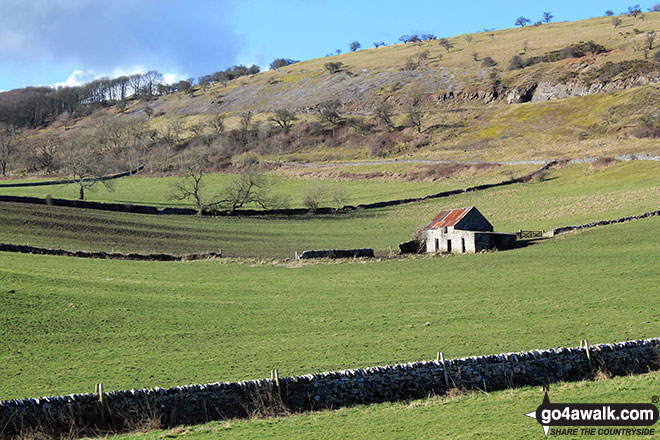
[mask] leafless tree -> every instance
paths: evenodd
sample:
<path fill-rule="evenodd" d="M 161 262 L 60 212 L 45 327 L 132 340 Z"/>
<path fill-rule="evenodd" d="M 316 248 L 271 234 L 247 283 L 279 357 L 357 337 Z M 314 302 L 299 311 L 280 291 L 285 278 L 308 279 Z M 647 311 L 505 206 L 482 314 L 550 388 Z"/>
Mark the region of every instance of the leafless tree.
<path fill-rule="evenodd" d="M 92 187 L 98 183 L 98 179 L 104 175 L 106 171 L 103 154 L 96 144 L 95 139 L 89 135 L 79 135 L 67 140 L 63 156 L 63 163 L 66 173 L 75 181 L 79 188 L 79 200 L 84 200 L 85 196 L 85 190 Z M 103 180 L 102 182 L 108 189 L 112 189 L 112 180 Z"/>
<path fill-rule="evenodd" d="M 381 101 L 374 109 L 374 117 L 380 122 L 387 127 L 388 130 L 391 131 L 395 129 L 392 119 L 393 114 L 391 105 L 385 101 Z"/>
<path fill-rule="evenodd" d="M 221 114 L 217 114 L 208 122 L 209 126 L 214 130 L 217 135 L 219 135 L 223 133 L 225 129 L 224 120 L 225 122 L 225 115 Z"/>
<path fill-rule="evenodd" d="M 18 130 L 16 126 L 12 124 L 2 123 L 4 124 L 0 124 L 0 171 L 4 177 L 9 170 L 10 165 L 15 158 L 18 150 Z"/>
<path fill-rule="evenodd" d="M 337 185 L 333 187 L 331 195 L 335 208 L 339 209 L 343 207 L 347 204 L 350 199 L 349 191 L 342 185 Z"/>
<path fill-rule="evenodd" d="M 197 152 L 191 159 L 182 169 L 183 174 L 180 180 L 173 183 L 170 195 L 170 199 L 179 201 L 184 200 L 193 200 L 198 214 L 201 214 L 207 207 L 204 191 L 204 184 L 203 180 L 206 174 L 208 166 L 208 160 L 205 155 Z"/>
<path fill-rule="evenodd" d="M 143 81 L 142 74 L 138 73 L 129 76 L 129 81 L 133 96 L 139 96 L 141 92 L 142 88 Z"/>
<path fill-rule="evenodd" d="M 277 123 L 284 131 L 286 133 L 288 133 L 294 121 L 298 119 L 295 113 L 286 109 L 278 109 L 270 119 L 270 121 Z"/>
<path fill-rule="evenodd" d="M 618 17 L 612 17 L 611 22 L 614 28 L 616 29 L 622 22 L 622 20 Z"/>
<path fill-rule="evenodd" d="M 330 100 L 319 104 L 318 109 L 320 122 L 322 123 L 326 122 L 332 124 L 334 128 L 339 125 L 343 121 L 340 111 L 341 105 L 340 101 L 336 100 Z"/>
<path fill-rule="evenodd" d="M 149 71 L 142 75 L 144 94 L 147 98 L 151 98 L 155 94 L 156 90 L 156 86 L 162 81 L 162 74 L 154 70 Z"/>
<path fill-rule="evenodd" d="M 288 206 L 288 198 L 271 194 L 270 191 L 273 184 L 272 179 L 259 172 L 255 167 L 250 166 L 245 168 L 242 172 L 234 177 L 231 182 L 224 187 L 214 205 L 220 209 L 224 209 L 231 213 L 249 204 L 255 204 L 265 209 L 278 209 Z"/>
<path fill-rule="evenodd" d="M 160 134 L 160 137 L 168 144 L 173 147 L 179 144 L 181 139 L 181 135 L 183 131 L 184 127 L 182 122 L 178 120 L 170 120 L 166 125 L 164 129 Z"/>
<path fill-rule="evenodd" d="M 44 170 L 48 173 L 50 173 L 56 165 L 56 156 L 61 147 L 61 141 L 58 136 L 49 135 L 33 139 L 29 144 L 28 159 L 31 167 Z"/>
<path fill-rule="evenodd" d="M 302 197 L 303 205 L 311 211 L 316 213 L 325 199 L 325 187 L 320 183 L 313 183 L 308 185 L 303 189 L 302 193 Z"/>
<path fill-rule="evenodd" d="M 417 89 L 413 89 L 410 93 L 410 102 L 406 116 L 407 121 L 410 126 L 416 129 L 418 133 L 421 133 L 424 114 L 420 109 L 422 94 L 421 96 L 421 91 Z"/>
<path fill-rule="evenodd" d="M 351 52 L 354 52 L 358 50 L 361 46 L 361 45 L 358 41 L 354 41 L 349 44 L 349 48 Z"/>
<path fill-rule="evenodd" d="M 553 16 L 552 14 L 551 16 L 551 12 L 543 12 L 543 17 L 542 21 L 545 23 L 549 23 L 552 20 Z"/>
<path fill-rule="evenodd" d="M 523 27 L 531 22 L 530 20 L 522 16 L 517 19 L 516 20 L 514 24 L 518 26 L 519 26 Z"/>
<path fill-rule="evenodd" d="M 251 122 L 253 117 L 253 113 L 250 111 L 246 111 L 248 112 L 244 112 L 239 115 L 239 124 L 241 131 L 245 132 L 246 133 L 249 131 Z"/>
<path fill-rule="evenodd" d="M 406 115 L 409 125 L 417 130 L 418 133 L 421 133 L 424 114 L 420 111 L 418 107 L 411 105 L 408 109 L 408 111 Z"/>
<path fill-rule="evenodd" d="M 445 38 L 441 38 L 439 41 L 439 44 L 449 53 L 450 51 L 454 46 L 449 40 Z"/>
<path fill-rule="evenodd" d="M 343 64 L 342 62 L 327 62 L 329 63 L 325 63 L 324 68 L 333 74 L 336 73 L 340 72 L 342 70 Z"/>
<path fill-rule="evenodd" d="M 654 42 L 656 38 L 656 33 L 655 31 L 651 31 L 646 33 L 645 37 L 648 49 L 649 50 L 653 50 L 654 46 Z"/>

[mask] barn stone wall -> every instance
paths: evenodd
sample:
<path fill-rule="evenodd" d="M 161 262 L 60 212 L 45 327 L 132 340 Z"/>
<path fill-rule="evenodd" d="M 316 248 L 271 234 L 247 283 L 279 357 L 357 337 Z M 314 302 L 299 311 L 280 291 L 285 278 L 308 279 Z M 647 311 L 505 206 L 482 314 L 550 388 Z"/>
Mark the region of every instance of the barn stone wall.
<path fill-rule="evenodd" d="M 52 433 L 69 433 L 72 426 L 83 427 L 80 434 L 128 430 L 142 417 L 156 418 L 164 426 L 198 423 L 213 420 L 249 416 L 269 408 L 284 408 L 288 411 L 314 410 L 370 403 L 425 397 L 432 393 L 443 394 L 450 388 L 490 391 L 530 385 L 543 385 L 559 381 L 575 381 L 590 378 L 596 370 L 604 370 L 613 375 L 637 374 L 659 369 L 660 339 L 655 338 L 591 346 L 588 358 L 586 348 L 578 347 L 540 350 L 453 359 L 373 367 L 271 379 L 183 386 L 166 389 L 156 388 L 102 393 L 102 401 L 97 394 L 82 394 L 34 399 L 0 401 L 0 427 L 4 427 L 3 436 L 10 438 L 24 430 L 39 429 Z"/>

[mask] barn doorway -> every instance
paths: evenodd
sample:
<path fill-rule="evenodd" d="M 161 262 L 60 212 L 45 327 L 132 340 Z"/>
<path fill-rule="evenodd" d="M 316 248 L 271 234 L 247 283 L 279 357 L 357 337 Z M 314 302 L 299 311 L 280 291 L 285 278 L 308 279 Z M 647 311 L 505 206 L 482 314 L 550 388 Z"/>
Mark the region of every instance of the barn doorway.
<path fill-rule="evenodd" d="M 435 241 L 435 252 L 439 252 L 440 250 L 439 239 L 436 238 Z"/>
<path fill-rule="evenodd" d="M 447 252 L 450 253 L 452 252 L 452 244 L 451 240 L 447 240 Z"/>
<path fill-rule="evenodd" d="M 461 243 L 462 253 L 466 253 L 465 237 L 464 239 L 463 236 L 461 239 Z"/>

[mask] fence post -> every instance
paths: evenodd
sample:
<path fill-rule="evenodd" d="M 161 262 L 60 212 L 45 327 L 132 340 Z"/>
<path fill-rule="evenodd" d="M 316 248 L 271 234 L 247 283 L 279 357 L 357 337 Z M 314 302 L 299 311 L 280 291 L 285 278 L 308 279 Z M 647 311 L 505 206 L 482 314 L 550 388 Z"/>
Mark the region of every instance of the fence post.
<path fill-rule="evenodd" d="M 103 384 L 101 383 L 97 383 L 95 386 L 95 394 L 98 394 L 98 398 L 100 403 L 104 402 L 103 401 Z"/>
<path fill-rule="evenodd" d="M 444 380 L 445 380 L 446 388 L 449 389 L 449 381 L 447 369 L 447 365 L 445 361 L 444 353 L 439 351 L 438 355 L 439 359 L 443 366 Z"/>
<path fill-rule="evenodd" d="M 581 348 L 584 348 L 586 353 L 586 355 L 590 370 L 592 367 L 592 361 L 590 353 L 590 348 L 589 343 L 587 339 L 583 339 L 585 340 L 581 340 Z"/>

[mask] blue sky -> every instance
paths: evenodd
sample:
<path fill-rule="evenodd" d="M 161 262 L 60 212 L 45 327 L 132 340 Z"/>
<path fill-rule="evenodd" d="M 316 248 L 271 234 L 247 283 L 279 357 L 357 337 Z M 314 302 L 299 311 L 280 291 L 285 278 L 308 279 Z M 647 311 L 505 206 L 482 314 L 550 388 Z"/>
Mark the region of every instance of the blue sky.
<path fill-rule="evenodd" d="M 555 21 L 569 21 L 603 15 L 608 8 L 619 14 L 635 3 L 618 1 L 511 1 L 503 2 L 472 0 L 427 2 L 334 0 L 280 1 L 258 0 L 0 0 L 0 90 L 35 85 L 74 84 L 101 77 L 156 70 L 166 74 L 165 79 L 172 80 L 209 74 L 235 64 L 256 64 L 265 70 L 273 59 L 281 57 L 301 60 L 320 57 L 339 49 L 347 52 L 350 41 L 358 40 L 365 49 L 377 41 L 395 43 L 402 34 L 432 33 L 442 38 L 493 28 L 500 29 L 511 27 L 518 16 L 538 21 L 544 11 L 551 11 Z M 643 11 L 656 2 L 640 3 Z"/>

